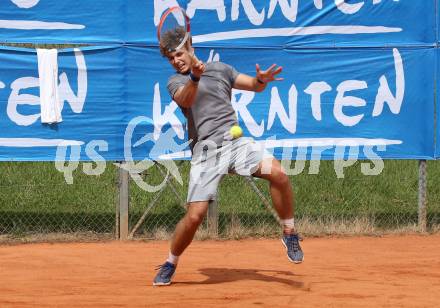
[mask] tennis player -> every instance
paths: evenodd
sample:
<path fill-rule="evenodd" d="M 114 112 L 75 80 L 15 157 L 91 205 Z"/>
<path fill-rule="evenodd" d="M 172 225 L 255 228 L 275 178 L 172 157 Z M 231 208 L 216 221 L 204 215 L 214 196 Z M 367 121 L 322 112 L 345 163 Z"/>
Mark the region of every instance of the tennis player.
<path fill-rule="evenodd" d="M 231 92 L 233 88 L 242 90 L 262 92 L 270 82 L 283 80 L 277 76 L 283 69 L 274 64 L 264 71 L 256 64 L 256 76 L 252 77 L 236 71 L 232 66 L 219 62 L 203 63 L 194 57 L 194 51 L 190 39 L 180 50 L 174 50 L 167 47 L 179 45 L 173 41 L 179 39 L 177 32 L 161 41 L 160 51 L 177 72 L 168 79 L 168 89 L 172 98 L 180 107 L 187 119 L 189 138 L 193 140 L 191 145 L 192 155 L 187 201 L 188 209 L 186 214 L 177 225 L 171 242 L 168 260 L 158 268 L 159 270 L 152 285 L 169 285 L 177 267 L 179 258 L 192 241 L 197 230 L 207 213 L 209 202 L 216 199 L 218 185 L 223 176 L 228 173 L 258 177 L 269 181 L 272 203 L 283 224 L 283 234 L 282 241 L 287 251 L 287 257 L 292 262 L 300 264 L 303 260 L 303 253 L 299 243 L 299 237 L 294 226 L 294 200 L 291 184 L 280 163 L 269 153 L 263 149 L 251 138 L 239 137 L 235 139 L 230 132 L 231 127 L 238 124 L 236 114 L 231 104 Z"/>

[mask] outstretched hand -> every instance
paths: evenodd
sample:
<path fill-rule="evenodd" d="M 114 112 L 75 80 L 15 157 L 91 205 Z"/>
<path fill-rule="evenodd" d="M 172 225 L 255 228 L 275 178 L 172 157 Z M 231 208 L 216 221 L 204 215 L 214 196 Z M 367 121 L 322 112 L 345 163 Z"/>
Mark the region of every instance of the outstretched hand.
<path fill-rule="evenodd" d="M 259 64 L 256 64 L 256 78 L 264 83 L 266 83 L 274 81 L 282 81 L 283 79 L 284 78 L 275 77 L 282 71 L 282 67 L 275 64 L 273 64 L 266 70 L 261 70 Z"/>

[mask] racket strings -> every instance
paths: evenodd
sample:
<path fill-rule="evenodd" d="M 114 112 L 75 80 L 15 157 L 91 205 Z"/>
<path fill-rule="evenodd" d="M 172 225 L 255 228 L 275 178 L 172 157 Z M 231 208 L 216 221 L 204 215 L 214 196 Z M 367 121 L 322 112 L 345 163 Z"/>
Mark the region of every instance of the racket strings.
<path fill-rule="evenodd" d="M 159 35 L 159 42 L 162 48 L 168 52 L 172 52 L 177 50 L 183 47 L 189 37 L 189 20 L 182 9 L 177 7 L 174 7 L 164 14 L 163 18 L 160 23 L 158 35 Z"/>

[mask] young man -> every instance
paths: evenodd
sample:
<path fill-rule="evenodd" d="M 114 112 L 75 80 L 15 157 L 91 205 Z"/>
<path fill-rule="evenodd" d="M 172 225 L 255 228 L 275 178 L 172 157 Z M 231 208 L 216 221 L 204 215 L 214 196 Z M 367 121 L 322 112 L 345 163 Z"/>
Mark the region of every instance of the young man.
<path fill-rule="evenodd" d="M 232 67 L 221 62 L 203 63 L 195 58 L 192 45 L 189 41 L 181 50 L 171 50 L 161 44 L 161 52 L 177 72 L 168 80 L 168 89 L 173 99 L 181 108 L 188 121 L 189 138 L 193 140 L 191 147 L 193 152 L 191 164 L 190 179 L 187 198 L 188 208 L 186 215 L 180 220 L 173 235 L 168 259 L 160 268 L 152 285 L 169 285 L 173 276 L 180 256 L 192 241 L 195 233 L 207 213 L 209 201 L 216 199 L 217 187 L 224 174 L 231 172 L 243 175 L 250 175 L 268 180 L 273 204 L 284 226 L 282 242 L 286 248 L 289 260 L 300 264 L 303 260 L 303 253 L 299 244 L 299 238 L 294 225 L 293 202 L 293 193 L 288 176 L 284 172 L 279 161 L 256 145 L 252 138 L 233 138 L 229 129 L 237 123 L 236 115 L 230 101 L 232 88 L 258 92 L 263 91 L 269 82 L 283 79 L 275 77 L 283 70 L 274 64 L 266 70 L 261 70 L 257 63 L 256 68 L 256 76 L 252 77 L 238 72 Z"/>

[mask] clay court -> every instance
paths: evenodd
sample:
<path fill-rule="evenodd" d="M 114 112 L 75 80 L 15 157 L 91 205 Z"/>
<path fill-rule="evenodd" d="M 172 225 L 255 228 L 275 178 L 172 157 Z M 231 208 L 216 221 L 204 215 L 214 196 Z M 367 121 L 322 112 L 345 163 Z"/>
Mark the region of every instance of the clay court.
<path fill-rule="evenodd" d="M 409 307 L 438 307 L 440 303 L 440 235 L 423 236 L 411 235 L 407 236 L 329 238 L 307 238 L 303 243 L 305 262 L 299 265 L 288 263 L 280 240 L 204 241 L 194 242 L 181 260 L 173 285 L 166 287 L 154 287 L 150 284 L 155 274 L 154 267 L 163 262 L 169 244 L 165 241 L 143 242 L 71 243 L 9 245 L 0 246 L 0 307 L 65 307 L 69 306 L 84 307 L 185 307 L 229 306 L 236 307 L 256 306 L 287 307 L 331 307 L 376 306 Z"/>

